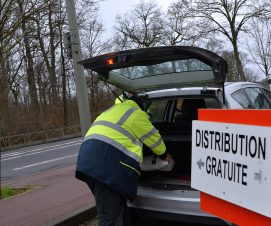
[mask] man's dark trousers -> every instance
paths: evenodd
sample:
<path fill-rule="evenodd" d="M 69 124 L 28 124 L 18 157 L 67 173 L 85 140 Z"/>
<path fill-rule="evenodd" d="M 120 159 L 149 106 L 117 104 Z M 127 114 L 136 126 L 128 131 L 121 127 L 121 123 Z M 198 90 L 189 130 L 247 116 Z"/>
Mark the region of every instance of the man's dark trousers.
<path fill-rule="evenodd" d="M 99 222 L 99 226 L 129 226 L 131 225 L 130 218 L 127 206 L 127 202 L 125 198 L 119 194 L 110 187 L 105 184 L 100 182 L 97 180 L 92 178 L 88 178 L 87 183 L 93 194 L 95 198 L 97 211 L 98 211 Z"/>

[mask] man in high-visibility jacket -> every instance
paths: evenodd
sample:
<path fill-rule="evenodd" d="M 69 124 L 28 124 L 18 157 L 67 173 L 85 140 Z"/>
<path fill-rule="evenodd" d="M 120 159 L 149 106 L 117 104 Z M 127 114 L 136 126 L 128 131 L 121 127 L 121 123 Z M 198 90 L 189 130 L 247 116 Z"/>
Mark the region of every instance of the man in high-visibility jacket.
<path fill-rule="evenodd" d="M 152 125 L 146 112 L 143 111 L 143 105 L 138 97 L 134 96 L 122 103 L 116 104 L 98 116 L 86 134 L 80 149 L 77 162 L 76 177 L 81 180 L 87 183 L 95 197 L 98 213 L 100 226 L 128 226 L 129 224 L 125 218 L 127 209 L 126 200 L 132 200 L 136 197 L 138 182 L 140 174 L 140 164 L 143 159 L 142 147 L 144 143 L 147 146 L 157 155 L 161 158 L 170 161 L 171 159 L 170 155 L 166 154 L 166 147 L 157 129 Z"/>

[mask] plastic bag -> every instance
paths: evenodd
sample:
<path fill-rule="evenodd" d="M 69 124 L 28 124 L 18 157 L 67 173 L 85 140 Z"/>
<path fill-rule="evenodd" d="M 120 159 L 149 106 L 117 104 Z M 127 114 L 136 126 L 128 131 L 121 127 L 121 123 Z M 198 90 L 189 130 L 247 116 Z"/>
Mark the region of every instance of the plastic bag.
<path fill-rule="evenodd" d="M 148 156 L 144 157 L 143 161 L 141 165 L 141 170 L 144 171 L 171 171 L 173 168 L 175 164 L 174 160 L 172 158 L 169 162 L 165 160 L 161 160 L 157 155 L 150 155 L 152 156 Z"/>

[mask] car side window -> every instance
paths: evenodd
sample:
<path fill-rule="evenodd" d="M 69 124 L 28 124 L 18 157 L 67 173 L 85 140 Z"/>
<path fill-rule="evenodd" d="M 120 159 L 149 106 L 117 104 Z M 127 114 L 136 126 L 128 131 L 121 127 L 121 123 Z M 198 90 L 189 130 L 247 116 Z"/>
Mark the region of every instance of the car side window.
<path fill-rule="evenodd" d="M 246 95 L 242 89 L 239 90 L 231 94 L 231 97 L 244 108 L 247 109 L 247 108 L 251 108 L 250 103 Z"/>
<path fill-rule="evenodd" d="M 163 122 L 164 120 L 165 112 L 167 105 L 168 101 L 166 100 L 156 100 L 151 102 L 145 103 L 145 109 L 149 116 L 151 121 L 154 122 Z"/>
<path fill-rule="evenodd" d="M 263 90 L 266 95 L 266 96 L 270 103 L 271 103 L 271 92 L 265 89 L 263 89 Z"/>
<path fill-rule="evenodd" d="M 245 88 L 244 90 L 248 96 L 255 109 L 269 109 L 270 107 L 267 101 L 265 96 L 262 92 L 260 88 L 252 87 L 254 88 Z"/>

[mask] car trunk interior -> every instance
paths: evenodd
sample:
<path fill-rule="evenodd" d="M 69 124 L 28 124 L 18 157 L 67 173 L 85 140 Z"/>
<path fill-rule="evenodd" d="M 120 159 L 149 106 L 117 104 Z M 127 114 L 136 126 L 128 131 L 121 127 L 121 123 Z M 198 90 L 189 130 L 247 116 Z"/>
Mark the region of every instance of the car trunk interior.
<path fill-rule="evenodd" d="M 172 106 L 172 111 L 168 107 L 168 112 L 171 112 L 164 121 L 154 122 L 154 126 L 158 129 L 165 143 L 167 152 L 172 155 L 175 162 L 175 166 L 172 171 L 168 172 L 157 171 L 147 172 L 142 172 L 140 180 L 140 184 L 142 185 L 159 189 L 191 189 L 191 162 L 192 154 L 191 149 L 192 127 L 192 121 L 198 119 L 198 109 L 211 108 L 219 108 L 221 107 L 216 99 L 210 95 L 203 97 L 179 98 L 169 102 L 168 106 Z M 152 151 L 145 146 L 143 147 L 143 156 L 153 155 Z M 154 114 L 162 111 L 158 108 L 156 111 L 152 112 Z"/>
<path fill-rule="evenodd" d="M 193 189 L 190 187 L 191 181 L 191 120 L 189 126 L 182 124 L 173 123 L 171 124 L 164 124 L 156 125 L 156 127 L 160 132 L 163 137 L 168 153 L 171 154 L 175 162 L 175 166 L 172 171 L 168 172 L 158 171 L 142 172 L 140 180 L 140 185 L 150 187 L 157 189 L 169 190 L 184 189 Z M 152 151 L 145 146 L 144 145 L 143 152 L 144 156 L 153 155 Z"/>

